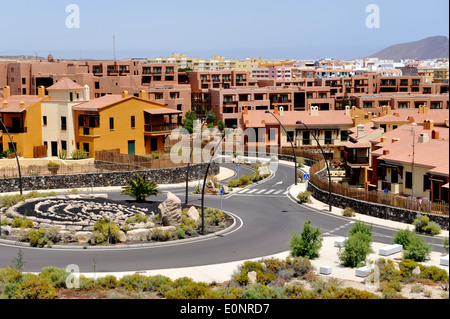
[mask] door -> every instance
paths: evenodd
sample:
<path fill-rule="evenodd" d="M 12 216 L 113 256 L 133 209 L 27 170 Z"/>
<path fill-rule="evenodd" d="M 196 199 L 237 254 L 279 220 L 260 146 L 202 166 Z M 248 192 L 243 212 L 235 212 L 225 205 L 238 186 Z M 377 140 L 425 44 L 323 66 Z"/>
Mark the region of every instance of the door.
<path fill-rule="evenodd" d="M 128 154 L 131 155 L 135 155 L 135 142 L 134 140 L 132 141 L 128 141 Z"/>
<path fill-rule="evenodd" d="M 158 150 L 158 139 L 156 138 L 151 138 L 151 152 L 157 152 Z"/>
<path fill-rule="evenodd" d="M 51 144 L 51 156 L 56 156 L 54 157 L 58 156 L 58 145 L 56 141 L 52 141 Z"/>

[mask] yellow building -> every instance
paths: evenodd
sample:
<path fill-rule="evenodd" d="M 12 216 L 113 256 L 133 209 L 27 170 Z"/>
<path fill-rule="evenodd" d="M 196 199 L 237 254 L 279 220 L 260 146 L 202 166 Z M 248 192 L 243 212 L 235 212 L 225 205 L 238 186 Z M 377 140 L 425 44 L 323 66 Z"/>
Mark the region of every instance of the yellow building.
<path fill-rule="evenodd" d="M 141 90 L 139 97 L 129 96 L 125 90 L 121 95 L 108 95 L 77 105 L 73 107 L 74 115 L 75 139 L 77 149 L 85 151 L 91 158 L 95 156 L 95 151 L 119 149 L 121 154 L 142 155 L 156 152 L 160 153 L 164 152 L 164 146 L 165 138 L 170 134 L 172 130 L 178 128 L 181 120 L 181 111 L 174 110 L 166 107 L 162 104 L 145 99 L 146 92 Z"/>
<path fill-rule="evenodd" d="M 20 95 L 10 95 L 10 87 L 4 87 L 4 99 L 0 101 L 1 106 L 0 111 L 1 118 L 9 133 L 16 149 L 20 156 L 27 158 L 33 158 L 35 147 L 42 146 L 41 101 L 48 100 L 43 91 L 39 91 L 39 95 L 28 96 Z M 13 146 L 4 128 L 0 125 L 1 135 L 1 151 L 13 150 Z"/>
<path fill-rule="evenodd" d="M 417 66 L 418 74 L 426 78 L 426 83 L 433 83 L 434 79 L 434 69 L 430 67 L 426 66 L 419 66 L 418 68 Z"/>
<path fill-rule="evenodd" d="M 433 83 L 449 83 L 449 71 L 448 67 L 446 68 L 434 68 L 434 76 Z"/>

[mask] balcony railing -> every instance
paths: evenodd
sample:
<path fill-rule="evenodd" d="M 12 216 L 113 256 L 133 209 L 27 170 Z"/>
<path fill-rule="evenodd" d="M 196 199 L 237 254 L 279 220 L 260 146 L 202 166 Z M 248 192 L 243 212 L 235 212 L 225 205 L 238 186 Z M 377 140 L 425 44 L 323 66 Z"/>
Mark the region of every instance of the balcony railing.
<path fill-rule="evenodd" d="M 145 132 L 155 133 L 156 132 L 164 132 L 171 131 L 178 128 L 178 124 L 172 124 L 156 125 L 146 124 L 144 127 Z"/>
<path fill-rule="evenodd" d="M 27 127 L 7 127 L 8 132 L 11 133 L 27 133 Z"/>
<path fill-rule="evenodd" d="M 351 156 L 347 158 L 347 163 L 350 164 L 359 164 L 368 165 L 369 163 L 369 158 L 367 157 L 353 157 Z"/>

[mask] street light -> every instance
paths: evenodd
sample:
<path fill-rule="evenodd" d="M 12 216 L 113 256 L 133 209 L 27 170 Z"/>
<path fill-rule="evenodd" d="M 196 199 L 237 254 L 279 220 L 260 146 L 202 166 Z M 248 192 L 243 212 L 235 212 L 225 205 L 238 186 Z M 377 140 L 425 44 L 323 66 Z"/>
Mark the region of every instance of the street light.
<path fill-rule="evenodd" d="M 11 142 L 12 147 L 15 154 L 15 156 L 18 168 L 19 178 L 19 183 L 20 195 L 22 195 L 22 179 L 20 167 L 18 156 L 16 149 L 16 148 L 12 139 L 7 128 L 6 127 L 1 117 L 0 120 L 0 121 L 8 136 Z"/>
<path fill-rule="evenodd" d="M 190 154 L 186 171 L 186 178 L 185 197 L 185 203 L 187 206 L 188 202 L 188 190 L 189 176 L 189 172 L 191 159 L 193 155 L 194 146 L 195 140 L 193 140 L 192 145 L 190 148 Z M 196 138 L 197 140 L 202 134 L 203 126 L 206 124 L 207 120 L 212 119 L 213 117 L 211 113 L 212 108 L 209 113 L 207 115 L 201 126 L 200 131 L 198 134 Z M 217 103 L 213 108 L 219 105 Z"/>
<path fill-rule="evenodd" d="M 201 209 L 202 215 L 202 235 L 205 235 L 204 230 L 204 215 L 205 217 L 204 210 L 204 195 L 205 191 L 206 181 L 208 174 L 209 169 L 213 159 L 220 145 L 226 136 L 226 134 L 222 132 L 222 136 L 218 144 L 211 157 L 207 167 L 204 175 L 204 179 L 202 187 Z M 238 127 L 235 125 L 234 125 L 230 128 L 235 129 Z"/>
<path fill-rule="evenodd" d="M 296 124 L 299 125 L 304 125 L 305 127 L 310 133 L 313 137 L 317 143 L 320 149 L 325 161 L 329 178 L 329 210 L 331 213 L 332 209 L 331 204 L 332 191 L 332 187 L 331 176 L 327 158 L 319 142 L 316 137 L 309 128 L 306 124 L 301 121 L 297 121 Z"/>
<path fill-rule="evenodd" d="M 291 138 L 287 132 L 287 131 L 281 122 L 273 113 L 268 110 L 266 110 L 265 113 L 270 114 L 272 114 L 275 119 L 277 120 L 284 130 L 290 142 L 292 149 L 294 158 L 295 176 L 295 185 L 297 185 L 297 178 L 298 180 L 297 173 L 297 160 L 295 150 L 292 139 Z"/>

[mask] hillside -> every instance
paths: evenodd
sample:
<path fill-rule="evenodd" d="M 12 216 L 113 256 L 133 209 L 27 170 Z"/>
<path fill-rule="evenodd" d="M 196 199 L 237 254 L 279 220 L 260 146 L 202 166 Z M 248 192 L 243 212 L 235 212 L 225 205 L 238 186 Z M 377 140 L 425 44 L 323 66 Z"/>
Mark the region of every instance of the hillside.
<path fill-rule="evenodd" d="M 386 59 L 398 61 L 402 59 L 424 59 L 445 58 L 449 58 L 449 39 L 444 36 L 435 36 L 417 41 L 393 45 L 378 52 L 369 57 L 375 57 L 381 59 Z"/>

